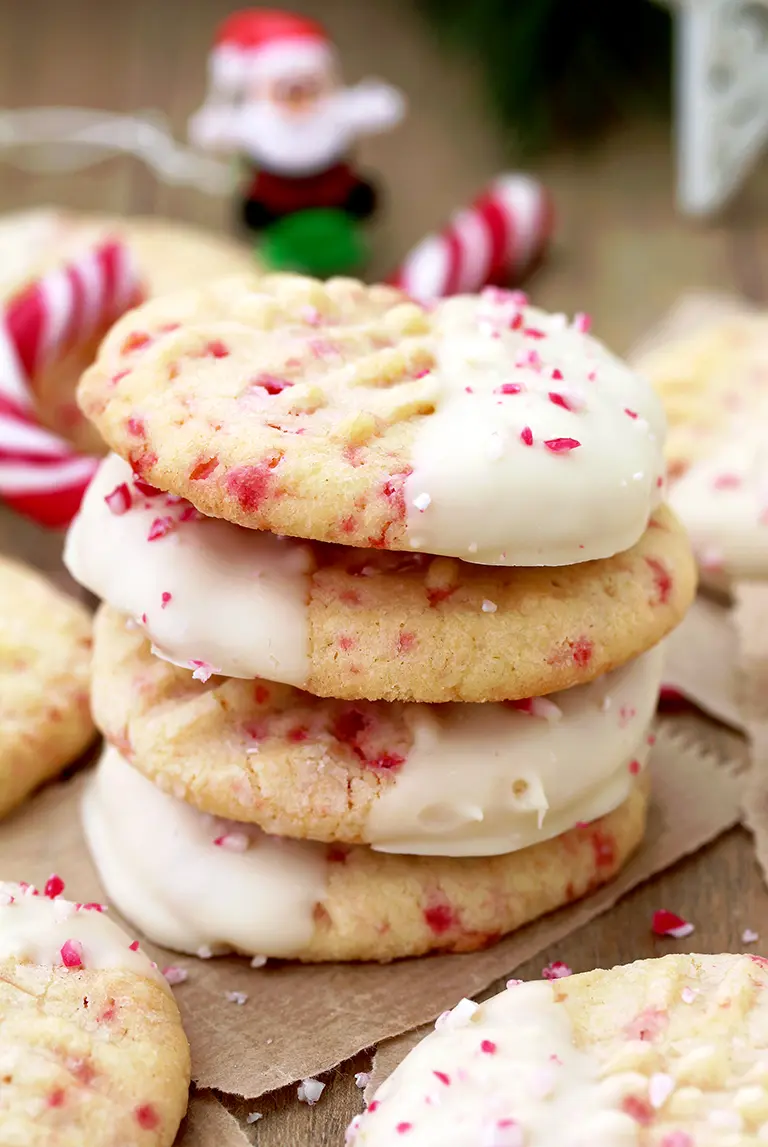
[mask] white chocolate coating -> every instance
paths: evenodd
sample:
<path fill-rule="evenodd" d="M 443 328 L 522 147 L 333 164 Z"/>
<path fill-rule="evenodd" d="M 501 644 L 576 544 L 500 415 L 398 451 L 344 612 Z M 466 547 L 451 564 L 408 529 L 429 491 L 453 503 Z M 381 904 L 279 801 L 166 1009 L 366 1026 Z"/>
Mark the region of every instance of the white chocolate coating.
<path fill-rule="evenodd" d="M 463 999 L 407 1057 L 376 1092 L 376 1105 L 351 1126 L 347 1139 L 348 1147 L 390 1147 L 401 1142 L 409 1147 L 607 1147 L 637 1147 L 641 1125 L 619 1108 L 625 1092 L 637 1084 L 637 1075 L 630 1072 L 601 1080 L 599 1059 L 576 1047 L 567 1011 L 554 1000 L 554 985 L 546 982 L 519 983 L 478 1006 Z"/>
<path fill-rule="evenodd" d="M 738 419 L 729 430 L 728 438 L 710 455 L 698 460 L 671 489 L 669 502 L 688 530 L 695 553 L 704 573 L 723 574 L 728 578 L 764 578 L 768 573 L 768 451 L 765 440 L 768 406 L 764 405 L 746 419 Z"/>
<path fill-rule="evenodd" d="M 136 488 L 130 466 L 114 454 L 102 462 L 67 536 L 64 561 L 76 581 L 142 626 L 159 656 L 176 664 L 193 668 L 200 664 L 224 675 L 249 679 L 259 677 L 300 687 L 309 677 L 308 618 L 309 574 L 314 565 L 310 546 L 200 515 L 184 501 L 164 494 L 147 498 Z M 105 499 L 125 483 L 132 503 L 125 513 L 113 513 Z M 168 518 L 173 524 L 165 535 L 148 541 L 154 522 Z M 119 496 L 112 503 L 121 508 Z"/>
<path fill-rule="evenodd" d="M 588 823 L 618 807 L 629 796 L 635 776 L 644 765 L 648 754 L 647 731 L 655 711 L 663 666 L 663 649 L 659 646 L 593 682 L 532 701 L 533 714 L 498 704 L 407 705 L 406 720 L 413 729 L 414 743 L 391 785 L 383 788 L 374 804 L 366 828 L 366 839 L 376 850 L 419 855 L 480 856 L 513 852 L 559 835 L 581 822 Z"/>
<path fill-rule="evenodd" d="M 216 954 L 234 951 L 251 955 L 291 957 L 309 942 L 314 929 L 313 909 L 325 892 L 326 847 L 266 835 L 254 826 L 223 821 L 203 814 L 159 790 L 130 766 L 114 748 L 106 748 L 83 800 L 83 822 L 86 839 L 107 893 L 119 910 L 153 941 L 192 955 L 204 949 Z M 243 850 L 213 843 L 229 833 Z"/>
<path fill-rule="evenodd" d="M 123 969 L 155 981 L 170 991 L 167 982 L 143 951 L 131 949 L 132 938 L 110 919 L 106 913 L 59 898 L 52 899 L 16 884 L 4 882 L 0 886 L 0 961 L 10 960 L 54 967 L 64 967 L 62 948 L 70 941 L 80 945 L 82 952 L 82 967 L 89 970 Z"/>
<path fill-rule="evenodd" d="M 610 556 L 630 548 L 643 534 L 652 511 L 663 495 L 665 419 L 661 403 L 649 384 L 595 340 L 559 316 L 516 304 L 513 293 L 490 291 L 480 297 L 458 297 L 441 304 L 435 315 L 436 412 L 423 420 L 413 447 L 413 470 L 405 483 L 408 537 L 413 549 L 482 564 L 508 566 L 562 566 Z M 551 449 L 544 444 L 569 439 L 579 443 L 575 448 Z M 520 438 L 527 428 L 532 436 L 531 446 Z M 519 392 L 502 393 L 504 387 L 520 387 Z"/>

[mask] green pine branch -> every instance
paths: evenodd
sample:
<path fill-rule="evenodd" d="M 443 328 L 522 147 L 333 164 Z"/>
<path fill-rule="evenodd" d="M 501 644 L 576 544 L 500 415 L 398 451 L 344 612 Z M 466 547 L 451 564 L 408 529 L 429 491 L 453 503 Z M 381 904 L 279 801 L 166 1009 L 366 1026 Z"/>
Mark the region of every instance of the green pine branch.
<path fill-rule="evenodd" d="M 479 60 L 484 70 L 490 99 L 503 122 L 511 128 L 516 150 L 534 151 L 548 146 L 560 138 L 581 139 L 595 134 L 617 120 L 642 110 L 658 114 L 668 114 L 671 70 L 671 17 L 669 11 L 647 0 L 417 0 L 421 9 L 450 46 Z"/>

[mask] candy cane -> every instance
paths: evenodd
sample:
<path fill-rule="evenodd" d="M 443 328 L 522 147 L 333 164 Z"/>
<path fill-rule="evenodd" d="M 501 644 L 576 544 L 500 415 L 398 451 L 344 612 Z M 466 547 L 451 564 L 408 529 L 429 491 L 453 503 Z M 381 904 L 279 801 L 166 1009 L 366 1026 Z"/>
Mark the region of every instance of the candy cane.
<path fill-rule="evenodd" d="M 493 181 L 468 208 L 457 212 L 441 232 L 428 236 L 413 249 L 389 280 L 415 299 L 425 301 L 461 293 L 475 292 L 487 285 L 511 285 L 519 282 L 523 275 L 544 252 L 552 235 L 554 214 L 549 192 L 537 181 L 525 175 L 505 174 Z"/>
<path fill-rule="evenodd" d="M 36 281 L 13 298 L 0 315 L 0 497 L 14 509 L 47 527 L 61 528 L 69 524 L 98 465 L 98 458 L 76 453 L 63 439 L 39 427 L 33 403 L 34 379 L 38 372 L 108 325 L 140 300 L 142 292 L 136 266 L 128 248 L 119 241 L 109 240 L 85 251 L 71 262 Z"/>

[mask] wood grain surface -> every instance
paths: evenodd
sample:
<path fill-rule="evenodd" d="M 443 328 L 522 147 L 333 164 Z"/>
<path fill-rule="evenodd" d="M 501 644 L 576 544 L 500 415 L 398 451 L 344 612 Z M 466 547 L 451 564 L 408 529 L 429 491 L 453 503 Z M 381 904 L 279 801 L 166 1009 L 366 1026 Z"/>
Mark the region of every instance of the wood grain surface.
<path fill-rule="evenodd" d="M 591 311 L 598 334 L 622 351 L 688 287 L 742 292 L 760 301 L 768 296 L 768 169 L 758 170 L 726 218 L 706 226 L 681 220 L 673 210 L 673 173 L 667 127 L 632 123 L 589 153 L 548 155 L 537 170 L 555 194 L 560 223 L 556 250 L 533 284 L 533 294 L 546 307 Z M 349 81 L 377 73 L 404 88 L 412 107 L 400 130 L 364 144 L 362 161 L 380 173 L 388 191 L 386 212 L 374 228 L 372 274 L 386 273 L 411 244 L 509 164 L 511 143 L 495 134 L 470 66 L 447 56 L 407 4 L 394 0 L 318 0 L 295 6 L 326 21 L 339 45 Z M 0 5 L 0 106 L 71 105 L 127 111 L 160 107 L 168 116 L 178 139 L 203 93 L 206 54 L 212 27 L 231 7 L 225 0 L 138 0 L 123 4 L 81 0 L 4 0 Z M 655 908 L 666 907 L 695 922 L 694 949 L 706 952 L 739 949 L 745 927 L 765 935 L 756 950 L 768 952 L 768 897 L 759 877 L 747 834 L 739 829 L 626 898 L 612 912 L 517 973 L 536 977 L 546 959 L 559 958 L 578 970 L 664 953 L 676 944 L 651 937 L 649 923 Z M 0 210 L 54 201 L 83 209 L 129 213 L 156 212 L 214 228 L 229 227 L 230 204 L 192 189 L 163 186 L 136 160 L 121 158 L 82 172 L 38 175 L 1 165 Z M 232 1114 L 242 1120 L 249 1110 L 261 1111 L 262 1119 L 243 1127 L 242 1140 L 264 1147 L 342 1147 L 346 1123 L 363 1105 L 353 1074 L 368 1068 L 371 1056 L 362 1055 L 332 1075 L 322 1099 L 313 1109 L 297 1102 L 295 1086 Z M 0 511 L 0 549 L 23 556 L 60 577 L 60 540 Z M 197 1110 L 195 1129 L 211 1127 L 210 1147 L 225 1141 L 225 1127 L 209 1097 Z"/>

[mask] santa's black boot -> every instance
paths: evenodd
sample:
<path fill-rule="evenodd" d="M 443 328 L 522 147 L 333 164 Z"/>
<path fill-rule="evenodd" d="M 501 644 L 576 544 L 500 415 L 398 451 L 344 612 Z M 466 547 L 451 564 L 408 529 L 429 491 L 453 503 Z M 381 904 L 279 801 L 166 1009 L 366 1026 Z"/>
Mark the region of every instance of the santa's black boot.
<path fill-rule="evenodd" d="M 351 217 L 361 220 L 371 217 L 377 209 L 379 198 L 375 185 L 368 181 L 362 179 L 357 182 L 348 195 L 343 208 Z"/>
<path fill-rule="evenodd" d="M 256 199 L 243 199 L 239 206 L 239 222 L 251 231 L 262 231 L 275 222 L 278 217 L 263 204 Z"/>

